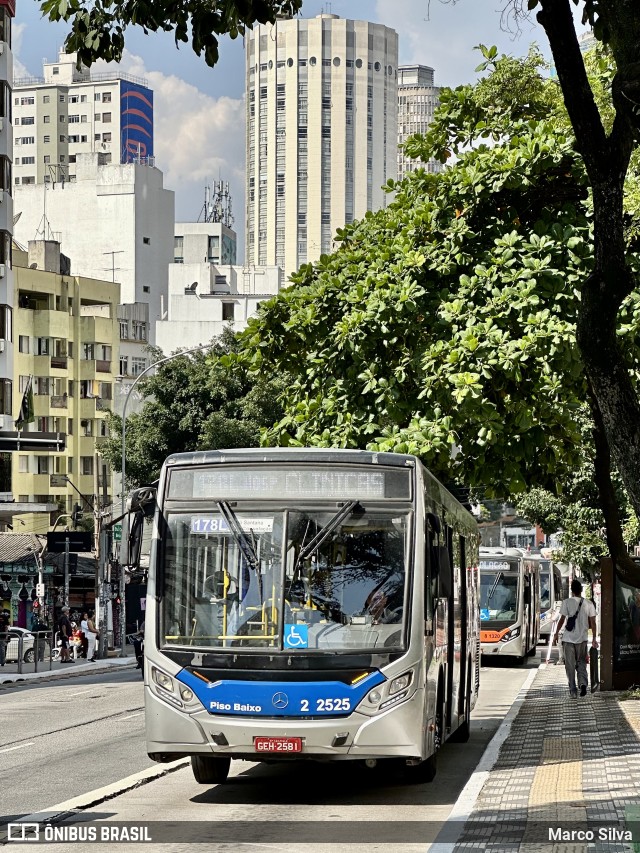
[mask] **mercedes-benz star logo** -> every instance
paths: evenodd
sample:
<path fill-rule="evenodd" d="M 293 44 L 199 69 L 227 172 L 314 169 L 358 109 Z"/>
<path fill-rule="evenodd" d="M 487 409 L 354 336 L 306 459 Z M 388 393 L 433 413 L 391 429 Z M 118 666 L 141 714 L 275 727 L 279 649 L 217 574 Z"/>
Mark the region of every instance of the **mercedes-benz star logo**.
<path fill-rule="evenodd" d="M 277 709 L 283 709 L 287 707 L 288 703 L 288 697 L 284 692 L 279 692 L 274 694 L 272 698 L 272 702 L 273 706 Z"/>

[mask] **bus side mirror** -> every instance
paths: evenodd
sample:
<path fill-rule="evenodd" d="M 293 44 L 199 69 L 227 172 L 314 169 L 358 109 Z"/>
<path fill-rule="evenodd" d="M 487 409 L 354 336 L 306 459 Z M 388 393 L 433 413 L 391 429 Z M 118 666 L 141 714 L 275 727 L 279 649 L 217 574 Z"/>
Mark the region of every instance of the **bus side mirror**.
<path fill-rule="evenodd" d="M 121 565 L 133 568 L 139 568 L 140 563 L 145 515 L 140 511 L 134 513 L 130 513 L 123 518 L 122 527 L 122 538 L 120 546 L 120 556 L 119 561 Z"/>

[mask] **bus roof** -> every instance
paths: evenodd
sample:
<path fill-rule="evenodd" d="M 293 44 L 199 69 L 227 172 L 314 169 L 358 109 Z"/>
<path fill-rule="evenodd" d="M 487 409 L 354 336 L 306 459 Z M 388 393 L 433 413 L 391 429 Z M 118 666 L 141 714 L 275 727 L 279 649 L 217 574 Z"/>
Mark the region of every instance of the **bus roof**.
<path fill-rule="evenodd" d="M 276 448 L 240 448 L 200 451 L 172 454 L 164 462 L 168 465 L 195 465 L 250 462 L 254 461 L 267 462 L 277 461 L 308 462 L 332 462 L 337 461 L 355 464 L 376 464 L 395 467 L 412 467 L 419 463 L 417 457 L 408 454 L 382 453 L 371 451 L 352 449 L 278 447 Z"/>

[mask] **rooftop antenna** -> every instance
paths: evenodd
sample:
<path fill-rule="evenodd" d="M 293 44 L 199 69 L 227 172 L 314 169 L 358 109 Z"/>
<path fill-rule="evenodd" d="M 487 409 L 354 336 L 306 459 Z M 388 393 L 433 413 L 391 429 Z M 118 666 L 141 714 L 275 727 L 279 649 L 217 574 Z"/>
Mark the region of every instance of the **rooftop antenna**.
<path fill-rule="evenodd" d="M 46 213 L 47 189 L 47 184 L 43 182 L 43 215 L 36 230 L 34 239 L 38 240 L 40 234 L 42 240 L 55 240 L 55 236 L 53 232 Z"/>
<path fill-rule="evenodd" d="M 211 187 L 205 186 L 205 194 L 204 203 L 198 218 L 198 222 L 219 222 L 230 228 L 232 227 L 234 220 L 232 212 L 232 201 L 228 182 L 217 180 L 212 183 Z"/>

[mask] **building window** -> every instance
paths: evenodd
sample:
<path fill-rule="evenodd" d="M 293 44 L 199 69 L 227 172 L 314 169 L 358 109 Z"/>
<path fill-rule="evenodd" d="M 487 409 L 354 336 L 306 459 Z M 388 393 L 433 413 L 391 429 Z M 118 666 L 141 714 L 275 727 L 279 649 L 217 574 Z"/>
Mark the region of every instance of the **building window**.
<path fill-rule="evenodd" d="M 43 118 L 43 123 L 50 123 L 50 117 L 49 115 L 45 115 Z"/>
<path fill-rule="evenodd" d="M 146 359 L 137 357 L 132 357 L 132 363 L 131 376 L 136 377 L 139 375 L 145 370 L 147 366 Z"/>
<path fill-rule="evenodd" d="M 29 337 L 25 335 L 19 335 L 19 352 L 29 354 Z"/>
<path fill-rule="evenodd" d="M 50 96 L 48 95 L 44 95 L 42 100 L 43 104 L 47 104 L 50 103 Z"/>
<path fill-rule="evenodd" d="M 150 293 L 150 286 L 143 286 L 143 292 L 146 293 Z"/>
<path fill-rule="evenodd" d="M 43 456 L 36 457 L 37 465 L 37 474 L 49 474 L 49 457 Z"/>
<path fill-rule="evenodd" d="M 133 340 L 147 341 L 147 337 L 146 324 L 140 321 L 133 321 Z"/>
<path fill-rule="evenodd" d="M 102 119 L 103 123 L 110 123 L 111 121 L 111 113 L 103 113 L 102 115 Z"/>
<path fill-rule="evenodd" d="M 124 320 L 119 320 L 120 334 L 120 340 L 128 340 L 129 336 L 128 327 L 128 321 Z"/>
<path fill-rule="evenodd" d="M 93 456 L 81 456 L 80 459 L 80 465 L 81 469 L 80 473 L 85 476 L 93 476 Z"/>
<path fill-rule="evenodd" d="M 103 93 L 102 94 L 102 102 L 104 103 L 111 102 L 112 99 L 111 92 L 105 92 Z"/>
<path fill-rule="evenodd" d="M 111 132 L 107 132 L 109 133 L 103 133 L 102 136 L 102 141 L 106 143 L 110 143 L 112 139 L 112 135 Z"/>
<path fill-rule="evenodd" d="M 150 241 L 150 237 L 143 237 L 143 244 L 148 245 L 150 245 L 151 239 Z"/>
<path fill-rule="evenodd" d="M 222 317 L 223 321 L 232 321 L 234 318 L 234 303 L 226 302 L 222 302 Z"/>
<path fill-rule="evenodd" d="M 53 67 L 52 72 L 53 75 L 59 75 L 59 67 Z"/>
<path fill-rule="evenodd" d="M 184 259 L 183 255 L 184 245 L 184 236 L 174 236 L 174 263 L 183 263 Z"/>
<path fill-rule="evenodd" d="M 119 361 L 119 372 L 121 376 L 128 376 L 128 357 L 121 355 Z"/>
<path fill-rule="evenodd" d="M 73 115 L 69 115 L 68 120 L 69 123 L 80 123 L 80 118 L 79 114 L 75 114 Z"/>
<path fill-rule="evenodd" d="M 19 455 L 19 473 L 29 473 L 29 455 Z"/>
<path fill-rule="evenodd" d="M 21 140 L 21 144 L 25 145 L 30 144 L 34 144 L 35 142 L 35 137 L 31 136 L 27 137 L 22 137 Z"/>

